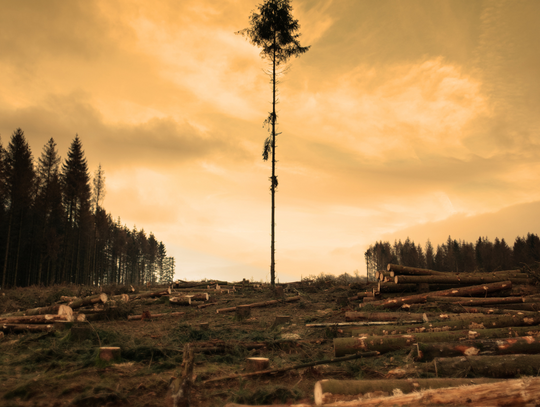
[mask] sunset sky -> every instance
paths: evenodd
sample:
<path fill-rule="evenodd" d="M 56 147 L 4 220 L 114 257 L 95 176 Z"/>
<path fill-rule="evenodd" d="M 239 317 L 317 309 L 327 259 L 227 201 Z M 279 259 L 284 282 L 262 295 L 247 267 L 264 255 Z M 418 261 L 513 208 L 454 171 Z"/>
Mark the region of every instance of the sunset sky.
<path fill-rule="evenodd" d="M 428 238 L 436 246 L 451 237 L 474 242 L 480 236 L 505 238 L 512 245 L 516 236 L 540 232 L 540 0 L 292 0 L 293 14 L 300 22 L 301 44 L 312 49 L 292 62 L 279 87 L 277 167 L 279 186 L 276 198 L 276 274 L 281 283 L 320 273 L 365 273 L 364 251 L 377 240 L 412 239 L 423 246 Z M 257 0 L 46 0 L 0 0 L 0 135 L 5 148 L 15 128 L 22 127 L 36 160 L 49 137 L 54 137 L 63 160 L 76 133 L 80 136 L 92 174 L 101 162 L 106 178 L 105 209 L 128 226 L 154 233 L 176 260 L 178 278 L 196 280 L 203 278 L 269 280 L 270 248 L 270 163 L 261 161 L 261 151 L 268 131 L 261 125 L 271 109 L 271 88 L 259 50 L 234 32 L 248 27 L 248 16 L 259 4 Z"/>

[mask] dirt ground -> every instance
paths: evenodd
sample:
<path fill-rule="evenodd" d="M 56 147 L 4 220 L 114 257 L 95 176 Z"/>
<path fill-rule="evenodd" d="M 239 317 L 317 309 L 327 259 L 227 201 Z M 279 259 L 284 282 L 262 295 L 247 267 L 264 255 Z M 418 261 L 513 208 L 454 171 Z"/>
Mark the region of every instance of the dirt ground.
<path fill-rule="evenodd" d="M 72 338 L 70 323 L 65 329 L 47 333 L 6 334 L 0 341 L 0 406 L 172 406 L 170 382 L 181 374 L 183 348 L 186 343 L 226 345 L 226 351 L 198 352 L 195 357 L 195 385 L 192 392 L 193 406 L 219 407 L 231 402 L 259 405 L 281 403 L 313 403 L 313 389 L 316 381 L 326 378 L 340 379 L 383 378 L 389 370 L 405 363 L 406 352 L 399 351 L 369 359 L 362 359 L 289 371 L 284 373 L 226 380 L 205 384 L 204 380 L 245 373 L 246 358 L 255 356 L 269 358 L 271 368 L 280 368 L 334 358 L 332 338 L 336 336 L 335 330 L 323 328 L 306 328 L 306 323 L 329 322 L 344 322 L 344 312 L 356 309 L 353 304 L 343 307 L 338 300 L 366 289 L 358 284 L 331 286 L 324 284 L 300 287 L 285 296 L 301 295 L 300 301 L 252 309 L 250 318 L 238 320 L 234 312 L 217 314 L 216 309 L 276 299 L 270 287 L 257 290 L 250 287 L 240 288 L 234 293 L 215 296 L 216 304 L 202 309 L 195 307 L 170 305 L 167 298 L 132 301 L 111 311 L 106 319 L 81 324 L 91 327 L 91 335 L 85 339 Z M 0 312 L 5 313 L 54 303 L 63 295 L 89 295 L 95 287 L 56 286 L 47 288 L 32 287 L 23 289 L 4 290 L 0 296 Z M 121 347 L 121 361 L 106 363 L 98 359 L 98 349 L 105 346 Z M 141 315 L 145 310 L 153 314 L 184 312 L 182 316 L 128 321 L 126 315 Z M 273 327 L 277 315 L 291 316 L 291 324 Z M 263 348 L 248 350 L 245 343 L 265 343 Z M 209 330 L 200 329 L 199 323 L 209 322 Z M 108 286 L 104 291 L 116 289 Z"/>

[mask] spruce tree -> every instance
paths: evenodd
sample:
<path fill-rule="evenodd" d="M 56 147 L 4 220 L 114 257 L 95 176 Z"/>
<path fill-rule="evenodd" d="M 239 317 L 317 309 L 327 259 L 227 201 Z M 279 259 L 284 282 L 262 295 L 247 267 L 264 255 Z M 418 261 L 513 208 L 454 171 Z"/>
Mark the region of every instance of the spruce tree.
<path fill-rule="evenodd" d="M 275 171 L 276 159 L 276 134 L 277 115 L 276 111 L 277 77 L 284 72 L 278 70 L 291 59 L 292 55 L 296 57 L 308 51 L 309 47 L 300 46 L 298 31 L 300 27 L 298 21 L 292 17 L 292 7 L 289 0 L 268 0 L 259 5 L 257 11 L 253 11 L 250 17 L 250 27 L 236 32 L 245 37 L 254 45 L 261 48 L 260 56 L 271 63 L 270 73 L 272 88 L 272 110 L 264 123 L 270 126 L 271 134 L 265 141 L 263 151 L 263 160 L 267 161 L 271 152 L 272 173 L 270 178 L 271 202 L 271 263 L 270 268 L 271 284 L 275 286 L 275 194 L 278 183 Z"/>

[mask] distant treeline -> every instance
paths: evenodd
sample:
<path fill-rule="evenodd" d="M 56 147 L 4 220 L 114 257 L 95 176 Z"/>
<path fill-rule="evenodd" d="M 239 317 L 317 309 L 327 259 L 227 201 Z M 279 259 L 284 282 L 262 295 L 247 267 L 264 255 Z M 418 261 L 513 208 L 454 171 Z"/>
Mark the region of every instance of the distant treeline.
<path fill-rule="evenodd" d="M 36 164 L 23 132 L 20 128 L 14 132 L 6 149 L 0 144 L 0 283 L 2 288 L 40 284 L 47 285 L 61 283 L 90 284 L 136 284 L 158 281 L 172 281 L 174 273 L 174 258 L 166 256 L 166 246 L 151 233 L 147 235 L 144 230 L 130 229 L 121 225 L 120 218 L 116 220 L 101 206 L 105 192 L 105 178 L 100 164 L 91 181 L 80 138 L 76 135 L 69 149 L 67 157 L 62 163 L 52 137 L 45 145 Z"/>
<path fill-rule="evenodd" d="M 472 272 L 477 270 L 487 272 L 498 270 L 516 269 L 526 265 L 532 265 L 540 261 L 540 239 L 538 235 L 529 233 L 526 237 L 516 237 L 512 248 L 502 239 L 495 238 L 493 243 L 487 238 L 481 237 L 474 243 L 470 243 L 453 239 L 449 236 L 446 242 L 434 249 L 429 239 L 423 249 L 420 244 L 416 245 L 408 237 L 405 242 L 397 241 L 392 245 L 388 242 L 377 242 L 369 247 L 365 254 L 367 267 L 368 279 L 373 280 L 375 271 L 385 270 L 388 263 L 397 264 L 407 266 L 425 268 L 438 271 L 459 272 Z"/>

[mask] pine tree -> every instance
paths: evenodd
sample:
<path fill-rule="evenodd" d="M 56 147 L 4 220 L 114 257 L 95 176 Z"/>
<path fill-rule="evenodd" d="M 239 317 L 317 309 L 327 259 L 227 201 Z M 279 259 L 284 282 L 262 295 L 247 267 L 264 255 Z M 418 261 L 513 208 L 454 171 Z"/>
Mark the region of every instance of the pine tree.
<path fill-rule="evenodd" d="M 276 111 L 277 83 L 278 76 L 284 72 L 277 72 L 281 66 L 287 63 L 292 56 L 296 57 L 308 51 L 309 47 L 301 47 L 299 40 L 299 22 L 292 17 L 292 7 L 289 0 L 267 0 L 258 6 L 258 11 L 253 11 L 250 17 L 250 27 L 237 32 L 246 37 L 254 45 L 261 48 L 260 56 L 270 62 L 272 66 L 270 74 L 272 87 L 272 110 L 264 123 L 271 126 L 271 135 L 265 140 L 263 151 L 263 160 L 268 160 L 271 151 L 272 157 L 272 174 L 270 178 L 271 188 L 271 264 L 270 268 L 271 284 L 275 286 L 275 194 L 278 183 L 275 171 L 276 158 L 275 154 L 276 144 L 276 134 L 277 115 Z"/>
<path fill-rule="evenodd" d="M 5 165 L 5 190 L 7 199 L 8 223 L 2 278 L 2 287 L 9 285 L 17 285 L 27 280 L 28 274 L 20 276 L 19 271 L 22 258 L 27 260 L 31 257 L 24 254 L 29 254 L 30 232 L 30 211 L 33 201 L 35 190 L 35 172 L 33 166 L 33 160 L 30 148 L 22 131 L 19 127 L 13 134 L 6 152 Z M 30 268 L 25 266 L 26 273 L 30 273 Z M 7 279 L 9 274 L 11 278 Z"/>
<path fill-rule="evenodd" d="M 69 277 L 70 281 L 77 283 L 88 282 L 85 274 L 88 270 L 88 242 L 90 231 L 90 179 L 87 164 L 79 137 L 77 134 L 68 151 L 68 157 L 62 167 L 62 174 L 64 203 L 66 210 L 66 232 L 64 268 L 64 278 Z"/>

